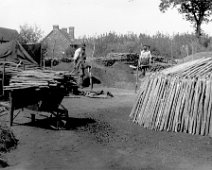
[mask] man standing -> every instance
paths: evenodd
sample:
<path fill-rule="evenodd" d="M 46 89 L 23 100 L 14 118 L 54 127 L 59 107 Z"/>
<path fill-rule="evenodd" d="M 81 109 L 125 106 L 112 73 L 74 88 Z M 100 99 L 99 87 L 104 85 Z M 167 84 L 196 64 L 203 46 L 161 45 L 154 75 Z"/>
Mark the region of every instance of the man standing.
<path fill-rule="evenodd" d="M 80 45 L 82 46 L 80 47 L 75 51 L 73 59 L 74 59 L 74 69 L 78 71 L 79 75 L 78 85 L 81 87 L 83 87 L 83 81 L 85 76 L 86 62 L 85 64 L 86 59 L 85 48 L 85 44 L 82 44 L 84 45 Z"/>
<path fill-rule="evenodd" d="M 147 68 L 151 62 L 152 58 L 151 53 L 149 49 L 149 46 L 145 45 L 144 44 L 143 49 L 140 54 L 138 62 L 138 67 L 140 67 L 142 71 L 142 75 L 145 76 L 145 73 Z"/>

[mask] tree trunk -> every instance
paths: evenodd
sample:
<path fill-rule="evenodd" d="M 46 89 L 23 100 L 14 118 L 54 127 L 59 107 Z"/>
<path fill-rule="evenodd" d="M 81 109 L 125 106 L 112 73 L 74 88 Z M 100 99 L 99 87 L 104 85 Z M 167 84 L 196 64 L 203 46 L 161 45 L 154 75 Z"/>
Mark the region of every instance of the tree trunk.
<path fill-rule="evenodd" d="M 201 35 L 201 22 L 198 22 L 197 20 L 196 25 L 196 32 L 195 33 L 197 38 L 199 39 Z"/>

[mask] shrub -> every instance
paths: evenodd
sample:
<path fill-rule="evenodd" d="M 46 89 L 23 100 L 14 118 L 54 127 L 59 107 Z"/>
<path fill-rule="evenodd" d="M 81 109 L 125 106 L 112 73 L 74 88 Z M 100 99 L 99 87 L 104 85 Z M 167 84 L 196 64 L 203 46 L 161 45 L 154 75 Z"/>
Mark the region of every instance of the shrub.
<path fill-rule="evenodd" d="M 8 127 L 4 126 L 0 126 L 0 152 L 4 152 L 8 151 L 12 148 L 17 146 L 17 144 L 18 140 L 15 137 L 12 131 Z"/>

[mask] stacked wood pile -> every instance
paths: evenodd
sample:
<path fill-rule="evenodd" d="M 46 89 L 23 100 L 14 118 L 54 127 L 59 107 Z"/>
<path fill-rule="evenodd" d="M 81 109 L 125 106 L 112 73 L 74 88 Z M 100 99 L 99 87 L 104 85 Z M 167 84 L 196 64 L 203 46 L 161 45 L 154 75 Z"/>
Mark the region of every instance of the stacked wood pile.
<path fill-rule="evenodd" d="M 111 60 L 122 61 L 133 61 L 137 58 L 138 60 L 138 54 L 134 53 L 108 53 L 106 57 L 107 60 Z"/>
<path fill-rule="evenodd" d="M 67 71 L 52 71 L 54 70 L 40 68 L 40 67 L 33 64 L 30 64 L 24 65 L 21 63 L 18 64 L 13 62 L 5 61 L 1 61 L 0 64 L 0 74 L 2 79 L 4 79 L 4 90 L 8 90 L 21 88 L 36 87 L 45 87 L 61 85 L 66 86 L 76 86 L 76 81 L 72 74 L 71 73 Z"/>
<path fill-rule="evenodd" d="M 212 67 L 212 61 L 211 57 L 206 59 L 202 59 L 182 64 L 165 70 L 158 74 L 153 75 L 146 81 L 142 84 L 134 106 L 131 112 L 130 116 L 134 122 L 147 128 L 163 131 L 164 130 L 176 132 L 184 132 L 192 134 L 205 135 L 212 136 L 212 79 L 211 75 Z"/>
<path fill-rule="evenodd" d="M 158 63 L 154 63 L 150 65 L 149 71 L 152 72 L 157 72 L 163 70 L 172 66 L 172 65 L 168 63 L 156 62 Z"/>
<path fill-rule="evenodd" d="M 64 85 L 68 82 L 73 85 L 76 85 L 76 83 L 74 79 L 72 77 L 69 72 L 61 71 L 45 70 L 39 69 L 35 69 L 33 70 L 23 70 L 19 72 L 18 72 L 11 77 L 9 85 L 5 86 L 4 85 L 4 90 L 9 90 L 22 88 L 35 87 L 40 87 L 38 88 L 46 87 L 62 85 Z"/>
<path fill-rule="evenodd" d="M 107 53 L 109 54 L 105 57 L 98 57 L 96 60 L 96 62 L 100 63 L 106 66 L 111 66 L 117 61 L 125 62 L 132 63 L 130 62 L 134 63 L 134 61 L 137 61 L 139 56 L 138 54 L 134 53 Z"/>
<path fill-rule="evenodd" d="M 0 74 L 3 74 L 4 71 L 6 75 L 14 75 L 23 70 L 30 70 L 39 69 L 39 67 L 38 66 L 30 65 L 24 65 L 20 64 L 20 65 L 13 62 L 7 62 L 9 61 L 5 62 L 4 61 L 0 62 Z"/>

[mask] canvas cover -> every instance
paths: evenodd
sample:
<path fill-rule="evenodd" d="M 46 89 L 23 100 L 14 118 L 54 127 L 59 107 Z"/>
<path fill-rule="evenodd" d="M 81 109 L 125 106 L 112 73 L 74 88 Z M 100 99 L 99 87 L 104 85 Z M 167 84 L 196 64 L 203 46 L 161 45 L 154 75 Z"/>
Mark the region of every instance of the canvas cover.
<path fill-rule="evenodd" d="M 41 66 L 42 62 L 42 52 L 41 43 L 36 43 L 34 44 L 22 44 L 22 45 L 24 48 L 33 59 Z"/>
<path fill-rule="evenodd" d="M 21 60 L 23 64 L 28 65 L 38 65 L 36 61 L 30 56 L 18 41 L 14 40 L 7 43 L 0 44 L 0 61 L 6 61 L 10 62 L 19 63 Z"/>

